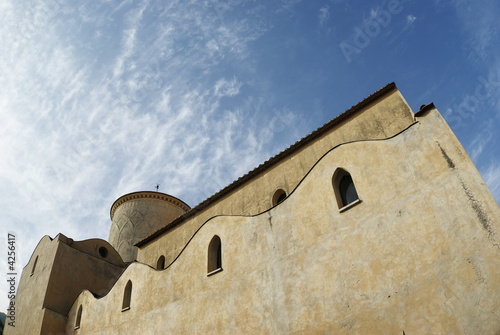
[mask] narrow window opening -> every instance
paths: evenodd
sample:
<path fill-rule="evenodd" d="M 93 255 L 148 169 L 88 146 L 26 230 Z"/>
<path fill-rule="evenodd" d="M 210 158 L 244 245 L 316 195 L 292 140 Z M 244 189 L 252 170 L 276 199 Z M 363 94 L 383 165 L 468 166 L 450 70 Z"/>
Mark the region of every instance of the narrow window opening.
<path fill-rule="evenodd" d="M 35 272 L 38 259 L 38 256 L 36 256 L 32 269 L 30 276 L 34 276 L 33 275 Z"/>
<path fill-rule="evenodd" d="M 82 305 L 80 305 L 78 310 L 76 318 L 75 325 L 74 329 L 79 329 L 80 327 L 82 312 Z"/>
<path fill-rule="evenodd" d="M 222 271 L 222 256 L 221 241 L 219 236 L 215 235 L 212 239 L 209 245 L 208 252 L 208 262 L 207 271 L 209 275 Z"/>
<path fill-rule="evenodd" d="M 332 181 L 333 186 L 339 209 L 340 213 L 348 209 L 361 202 L 358 195 L 352 178 L 350 174 L 346 171 L 342 169 L 338 169 L 334 174 Z"/>
<path fill-rule="evenodd" d="M 108 250 L 104 247 L 100 247 L 98 251 L 99 251 L 99 255 L 103 258 L 106 258 L 108 255 Z"/>
<path fill-rule="evenodd" d="M 353 202 L 358 199 L 358 196 L 352 179 L 350 175 L 344 175 L 341 179 L 339 185 L 342 201 L 343 206 L 345 206 Z"/>
<path fill-rule="evenodd" d="M 156 269 L 159 270 L 163 270 L 165 267 L 165 258 L 163 255 L 159 257 L 157 261 Z"/>
<path fill-rule="evenodd" d="M 287 195 L 285 191 L 281 189 L 278 189 L 274 194 L 272 200 L 272 205 L 273 207 L 280 203 L 286 199 Z"/>
<path fill-rule="evenodd" d="M 132 282 L 129 280 L 126 285 L 125 290 L 124 288 L 124 293 L 122 307 L 122 311 L 125 311 L 130 309 L 131 298 L 132 288 Z"/>

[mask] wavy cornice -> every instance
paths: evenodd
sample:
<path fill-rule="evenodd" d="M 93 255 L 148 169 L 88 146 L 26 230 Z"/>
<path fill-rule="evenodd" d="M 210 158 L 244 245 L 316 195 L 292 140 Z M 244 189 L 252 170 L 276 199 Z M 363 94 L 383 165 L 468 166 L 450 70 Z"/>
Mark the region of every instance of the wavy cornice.
<path fill-rule="evenodd" d="M 170 223 L 161 228 L 136 244 L 139 247 L 147 243 L 175 226 L 200 212 L 230 193 L 242 185 L 256 177 L 261 173 L 290 156 L 318 138 L 324 135 L 330 130 L 345 121 L 351 118 L 360 112 L 365 108 L 379 99 L 397 90 L 396 84 L 392 82 L 383 87 L 322 126 L 278 154 L 269 159 L 216 193 L 197 205 L 189 211 Z"/>
<path fill-rule="evenodd" d="M 290 193 L 287 198 L 291 196 L 304 180 L 321 161 L 331 152 L 339 147 L 353 143 L 366 142 L 373 142 L 386 141 L 396 137 L 405 132 L 419 122 L 415 121 L 405 128 L 397 133 L 388 137 L 380 139 L 368 139 L 356 140 L 340 143 L 334 146 L 328 150 L 320 157 L 317 160 L 298 182 L 298 183 Z M 140 247 L 145 245 L 159 237 L 164 233 L 170 230 L 195 215 L 201 210 L 200 205 L 198 205 L 188 212 L 182 215 L 165 226 L 156 231 L 142 240 L 136 243 L 135 246 Z M 206 220 L 196 231 L 193 236 L 209 221 L 215 217 L 220 216 L 234 216 L 253 217 L 264 213 L 275 207 L 275 206 L 256 214 L 250 215 L 225 214 L 221 215 L 216 215 Z"/>

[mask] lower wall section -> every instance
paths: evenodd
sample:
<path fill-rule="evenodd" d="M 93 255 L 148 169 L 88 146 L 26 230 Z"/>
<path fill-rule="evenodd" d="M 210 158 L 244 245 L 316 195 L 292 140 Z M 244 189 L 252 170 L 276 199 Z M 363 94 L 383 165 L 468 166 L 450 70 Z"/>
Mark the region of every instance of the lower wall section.
<path fill-rule="evenodd" d="M 66 317 L 58 313 L 47 308 L 43 308 L 44 314 L 42 329 L 40 334 L 60 335 L 65 334 L 65 327 L 67 319 Z"/>

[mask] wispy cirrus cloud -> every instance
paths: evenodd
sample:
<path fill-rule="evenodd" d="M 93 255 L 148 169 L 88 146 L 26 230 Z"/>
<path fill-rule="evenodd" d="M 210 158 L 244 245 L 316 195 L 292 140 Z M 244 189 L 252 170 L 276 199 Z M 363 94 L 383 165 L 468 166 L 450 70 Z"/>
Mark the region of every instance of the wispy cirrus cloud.
<path fill-rule="evenodd" d="M 488 145 L 494 138 L 495 131 L 492 128 L 490 123 L 484 130 L 484 132 L 478 135 L 471 141 L 467 150 L 470 154 L 470 156 L 473 161 L 477 161 L 484 150 Z"/>
<path fill-rule="evenodd" d="M 236 78 L 231 79 L 233 80 L 228 80 L 224 78 L 222 78 L 215 83 L 214 90 L 215 95 L 219 97 L 230 96 L 234 96 L 238 94 L 242 85 L 242 83 L 237 81 Z"/>
<path fill-rule="evenodd" d="M 245 18 L 235 6 L 223 9 L 234 13 L 219 16 L 214 3 L 170 1 L 114 2 L 110 1 L 97 3 L 45 0 L 37 2 L 4 1 L 0 5 L 0 81 L 4 83 L 0 97 L 0 148 L 0 205 L 4 213 L 4 225 L 18 235 L 19 251 L 18 266 L 24 265 L 41 237 L 46 234 L 53 236 L 60 232 L 77 239 L 96 237 L 107 238 L 109 227 L 109 207 L 116 198 L 128 192 L 153 188 L 158 182 L 161 191 L 177 196 L 194 206 L 275 153 L 262 145 L 261 130 L 267 128 L 273 137 L 275 131 L 268 126 L 274 115 L 268 112 L 260 100 L 248 95 L 242 98 L 246 109 L 221 104 L 222 99 L 239 97 L 243 84 L 238 76 L 253 73 L 251 57 L 248 45 L 267 31 L 269 25 L 258 16 L 265 9 L 256 9 L 253 18 Z M 258 77 L 254 76 L 256 83 L 249 83 L 254 93 L 259 93 Z M 250 116 L 255 116 L 256 127 L 247 127 Z"/>
<path fill-rule="evenodd" d="M 318 17 L 319 19 L 320 25 L 324 25 L 328 20 L 330 16 L 329 7 L 330 6 L 326 5 L 320 8 Z"/>
<path fill-rule="evenodd" d="M 499 199 L 500 199 L 500 160 L 497 160 L 490 163 L 488 167 L 482 172 L 484 179 L 495 199 Z M 497 200 L 497 203 L 500 202 L 499 200 Z"/>
<path fill-rule="evenodd" d="M 500 11 L 500 4 L 494 0 L 487 0 L 476 4 L 472 4 L 466 0 L 454 0 L 452 3 L 463 26 L 463 34 L 468 35 L 467 44 L 467 48 L 473 51 L 469 56 L 472 60 L 485 60 L 485 57 L 490 57 L 492 48 L 497 48 L 497 44 L 493 42 L 496 38 L 500 23 L 498 22 L 496 13 Z"/>
<path fill-rule="evenodd" d="M 408 29 L 409 28 L 413 25 L 417 18 L 415 15 L 409 14 L 406 17 L 406 24 L 404 29 Z"/>

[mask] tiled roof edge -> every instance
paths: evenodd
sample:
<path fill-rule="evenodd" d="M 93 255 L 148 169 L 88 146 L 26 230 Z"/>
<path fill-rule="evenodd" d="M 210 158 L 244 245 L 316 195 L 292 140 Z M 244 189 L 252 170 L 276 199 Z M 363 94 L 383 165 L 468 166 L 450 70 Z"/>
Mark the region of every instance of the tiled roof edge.
<path fill-rule="evenodd" d="M 170 202 L 184 210 L 186 212 L 192 208 L 190 206 L 181 200 L 176 197 L 172 196 L 168 194 L 156 191 L 138 191 L 123 195 L 116 200 L 112 205 L 110 209 L 110 217 L 112 221 L 113 219 L 114 213 L 119 206 L 124 203 L 131 200 L 148 198 L 160 200 Z"/>
<path fill-rule="evenodd" d="M 158 230 L 142 240 L 136 243 L 135 246 L 140 247 L 150 242 L 169 230 L 173 228 L 192 216 L 201 211 L 225 196 L 238 187 L 255 177 L 263 171 L 285 158 L 324 134 L 329 130 L 343 121 L 351 117 L 359 112 L 364 108 L 381 97 L 397 89 L 395 82 L 391 82 L 336 117 L 286 149 L 269 159 L 216 193 L 200 203 L 188 212 Z"/>

